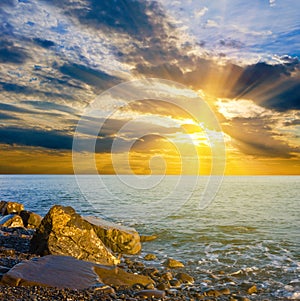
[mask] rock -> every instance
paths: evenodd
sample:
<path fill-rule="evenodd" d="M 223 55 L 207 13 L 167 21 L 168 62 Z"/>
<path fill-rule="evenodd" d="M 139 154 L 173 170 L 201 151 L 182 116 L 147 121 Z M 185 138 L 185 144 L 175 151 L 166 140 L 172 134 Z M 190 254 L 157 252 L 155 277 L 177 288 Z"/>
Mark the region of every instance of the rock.
<path fill-rule="evenodd" d="M 258 292 L 257 289 L 256 285 L 254 285 L 252 286 L 247 289 L 247 293 L 249 294 L 253 294 Z"/>
<path fill-rule="evenodd" d="M 223 288 L 218 291 L 223 295 L 229 295 L 231 292 L 229 288 Z"/>
<path fill-rule="evenodd" d="M 90 262 L 78 260 L 69 256 L 48 255 L 40 258 L 35 258 L 31 260 L 22 262 L 16 265 L 5 274 L 2 279 L 2 283 L 12 286 L 45 286 L 61 288 L 82 289 L 92 288 L 95 290 L 101 290 L 113 292 L 109 286 L 114 286 L 130 288 L 136 283 L 140 283 L 146 285 L 153 282 L 149 277 L 128 273 L 116 267 L 101 265 Z"/>
<path fill-rule="evenodd" d="M 42 217 L 38 214 L 34 213 L 30 211 L 24 210 L 23 209 L 20 213 L 20 215 L 23 221 L 25 227 L 32 229 L 37 228 L 40 226 L 42 219 Z"/>
<path fill-rule="evenodd" d="M 158 238 L 158 236 L 156 235 L 141 235 L 140 237 L 140 241 L 143 242 L 153 241 L 154 240 Z"/>
<path fill-rule="evenodd" d="M 2 215 L 6 215 L 10 214 L 15 213 L 19 214 L 23 209 L 24 211 L 24 205 L 16 202 L 11 202 L 1 201 L 0 204 L 0 211 Z"/>
<path fill-rule="evenodd" d="M 85 220 L 91 224 L 98 237 L 102 240 L 104 244 L 114 252 L 124 254 L 128 254 L 133 255 L 139 253 L 141 249 L 140 237 L 137 231 L 133 228 L 120 225 L 98 218 L 94 217 L 84 217 Z"/>
<path fill-rule="evenodd" d="M 93 227 L 78 214 L 75 211 L 72 207 L 65 207 L 58 205 L 52 207 L 44 218 L 34 234 L 30 244 L 30 250 L 31 252 L 42 256 L 51 254 L 56 255 L 67 255 L 75 257 L 75 258 L 94 262 L 102 264 L 113 265 L 119 263 L 119 261 L 105 246 L 95 233 Z"/>
<path fill-rule="evenodd" d="M 184 264 L 183 263 L 172 258 L 169 258 L 163 263 L 166 267 L 171 268 L 180 268 L 184 267 Z"/>
<path fill-rule="evenodd" d="M 175 277 L 176 278 L 182 283 L 193 284 L 194 282 L 194 278 L 188 274 L 183 272 L 181 273 L 177 273 Z"/>
<path fill-rule="evenodd" d="M 173 276 L 171 272 L 166 272 L 161 275 L 161 279 L 166 280 L 168 281 L 173 279 Z"/>
<path fill-rule="evenodd" d="M 177 279 L 173 279 L 169 281 L 169 282 L 171 286 L 171 287 L 175 288 L 179 288 L 181 286 L 181 282 Z"/>
<path fill-rule="evenodd" d="M 144 259 L 148 261 L 154 260 L 158 259 L 157 258 L 155 254 L 146 254 L 144 257 Z"/>
<path fill-rule="evenodd" d="M 167 282 L 161 282 L 163 283 L 159 283 L 157 286 L 157 289 L 162 290 L 168 290 L 170 288 L 170 284 Z"/>
<path fill-rule="evenodd" d="M 133 287 L 134 285 L 139 284 L 145 287 L 146 287 L 154 282 L 153 281 L 150 277 L 142 275 L 132 274 L 134 273 L 129 273 L 123 270 L 116 267 L 111 267 L 100 265 L 95 265 L 94 270 L 97 274 L 101 282 L 114 287 L 129 288 Z"/>
<path fill-rule="evenodd" d="M 212 289 L 210 289 L 204 292 L 205 297 L 206 296 L 213 297 L 218 297 L 222 295 L 218 290 Z"/>
<path fill-rule="evenodd" d="M 12 228 L 17 227 L 24 227 L 24 225 L 22 219 L 19 215 L 13 214 L 3 216 L 0 220 L 0 226 L 4 227 L 8 227 Z"/>
<path fill-rule="evenodd" d="M 7 273 L 10 269 L 9 267 L 4 266 L 0 265 L 0 280 L 1 278 L 3 275 L 3 274 Z"/>
<path fill-rule="evenodd" d="M 164 291 L 160 290 L 144 290 L 137 292 L 136 295 L 137 296 L 145 298 L 154 298 L 161 299 L 165 298 L 165 294 L 166 295 Z"/>
<path fill-rule="evenodd" d="M 0 200 L 0 214 L 3 215 L 4 215 L 6 208 L 6 206 L 7 202 L 2 200 L 1 202 Z"/>

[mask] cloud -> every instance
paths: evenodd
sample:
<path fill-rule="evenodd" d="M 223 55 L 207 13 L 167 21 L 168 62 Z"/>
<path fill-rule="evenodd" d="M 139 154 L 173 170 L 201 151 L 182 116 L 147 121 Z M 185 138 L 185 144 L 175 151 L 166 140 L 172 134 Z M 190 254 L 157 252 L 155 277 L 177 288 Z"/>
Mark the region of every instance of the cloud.
<path fill-rule="evenodd" d="M 9 115 L 5 113 L 0 112 L 0 121 L 3 120 L 17 120 L 20 119 L 14 116 Z"/>
<path fill-rule="evenodd" d="M 14 43 L 6 40 L 2 40 L 1 42 L 0 40 L 0 63 L 1 63 L 5 64 L 10 63 L 18 65 L 25 63 L 30 57 L 24 49 L 20 47 L 14 45 Z"/>
<path fill-rule="evenodd" d="M 38 38 L 34 38 L 33 41 L 38 45 L 42 47 L 47 49 L 56 45 L 53 41 L 45 39 Z"/>
<path fill-rule="evenodd" d="M 67 135 L 63 132 L 54 130 L 49 131 L 45 130 L 37 129 L 31 128 L 33 129 L 26 129 L 15 127 L 0 127 L 0 143 L 13 145 L 14 144 L 26 146 L 44 147 L 45 148 L 60 150 L 72 150 L 72 142 L 73 138 L 71 135 Z"/>
<path fill-rule="evenodd" d="M 28 110 L 28 109 L 17 106 L 12 104 L 0 103 L 0 110 L 5 111 L 7 111 L 17 113 L 33 113 L 33 111 L 32 110 Z"/>
<path fill-rule="evenodd" d="M 270 120 L 267 118 L 254 117 L 252 118 L 236 118 L 232 119 L 230 125 L 223 124 L 224 131 L 231 136 L 232 140 L 232 144 L 239 149 L 242 153 L 250 155 L 257 157 L 270 157 L 291 158 L 295 156 L 294 153 L 299 152 L 299 148 L 290 146 L 282 136 L 274 131 L 270 126 Z"/>
<path fill-rule="evenodd" d="M 99 90 L 104 90 L 118 83 L 120 83 L 120 79 L 116 77 L 109 75 L 106 73 L 100 70 L 96 70 L 83 65 L 74 64 L 74 63 L 72 64 L 64 64 L 63 66 L 59 67 L 60 72 L 68 76 L 73 79 L 76 79 L 93 86 Z"/>

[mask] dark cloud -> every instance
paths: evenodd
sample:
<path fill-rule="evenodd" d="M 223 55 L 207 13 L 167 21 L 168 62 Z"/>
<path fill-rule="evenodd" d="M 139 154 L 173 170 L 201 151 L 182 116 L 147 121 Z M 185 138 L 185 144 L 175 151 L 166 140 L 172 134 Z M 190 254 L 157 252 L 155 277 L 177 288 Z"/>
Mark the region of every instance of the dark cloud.
<path fill-rule="evenodd" d="M 5 40 L 1 40 L 3 41 L 0 41 L 0 63 L 4 63 L 22 64 L 26 62 L 26 60 L 30 58 L 30 57 L 26 51 L 22 48 L 14 45 L 14 43 L 10 41 Z"/>
<path fill-rule="evenodd" d="M 264 63 L 259 63 L 242 67 L 229 62 L 221 66 L 209 59 L 201 59 L 203 58 L 193 59 L 191 56 L 190 60 L 194 65 L 191 71 L 183 72 L 181 67 L 187 66 L 186 64 L 174 63 L 173 64 L 167 63 L 155 65 L 143 64 L 137 64 L 134 71 L 140 75 L 151 77 L 158 77 L 171 80 L 182 83 L 195 89 L 202 89 L 214 94 L 218 97 L 222 97 L 240 99 L 251 99 L 261 106 L 279 111 L 296 110 L 300 110 L 300 64 L 298 59 L 286 58 L 286 63 L 271 65 Z"/>
<path fill-rule="evenodd" d="M 17 127 L 0 127 L 0 143 L 4 144 L 29 146 L 40 147 L 59 150 L 72 150 L 72 143 L 73 137 L 61 131 L 57 131 L 55 130 L 49 131 L 38 129 L 25 129 Z"/>
<path fill-rule="evenodd" d="M 42 110 L 56 110 L 62 112 L 64 112 L 76 115 L 78 112 L 77 110 L 69 106 L 55 103 L 46 101 L 33 101 L 27 100 L 29 101 L 23 101 L 20 103 L 29 105 L 37 109 Z"/>
<path fill-rule="evenodd" d="M 285 141 L 281 140 L 278 133 L 273 132 L 270 126 L 273 120 L 257 117 L 255 118 L 235 118 L 231 120 L 231 124 L 223 125 L 224 131 L 231 136 L 233 140 L 233 144 L 238 148 L 245 154 L 252 155 L 258 157 L 273 157 L 290 158 L 294 156 L 293 153 L 299 151 L 299 149 L 289 146 Z"/>
<path fill-rule="evenodd" d="M 18 120 L 19 118 L 13 116 L 0 112 L 0 121 L 3 120 Z"/>
<path fill-rule="evenodd" d="M 5 111 L 7 111 L 17 113 L 33 113 L 33 111 L 23 108 L 19 107 L 15 105 L 3 103 L 0 103 L 0 110 Z"/>
<path fill-rule="evenodd" d="M 27 86 L 14 83 L 4 82 L 5 81 L 0 81 L 0 87 L 5 91 L 14 93 L 18 94 L 29 95 L 37 97 L 41 97 L 45 96 L 51 98 L 57 99 L 58 98 L 62 98 L 66 100 L 72 100 L 74 99 L 74 95 L 70 94 L 54 92 L 50 90 L 49 91 L 45 90 L 41 90 L 34 88 L 33 88 L 28 85 Z"/>
<path fill-rule="evenodd" d="M 143 38 L 152 36 L 154 29 L 153 23 L 148 13 L 150 11 L 154 12 L 157 16 L 163 14 L 162 10 L 158 6 L 156 2 L 141 1 L 135 0 L 114 0 L 113 2 L 110 0 L 87 0 L 85 5 L 75 1 L 71 7 L 69 0 L 43 0 L 51 4 L 56 5 L 64 9 L 66 15 L 74 17 L 79 20 L 81 24 L 87 26 L 103 30 L 107 29 L 109 31 L 113 30 L 122 33 L 126 33 L 136 38 Z"/>
<path fill-rule="evenodd" d="M 298 81 L 291 79 L 292 80 L 287 80 L 281 84 L 276 87 L 277 92 L 276 95 L 267 99 L 263 102 L 261 104 L 262 106 L 279 111 L 296 110 L 300 110 L 300 81 Z"/>
<path fill-rule="evenodd" d="M 120 83 L 121 80 L 116 77 L 110 75 L 100 70 L 96 70 L 83 65 L 74 64 L 70 63 L 72 64 L 64 64 L 63 66 L 59 67 L 60 72 L 68 76 L 72 79 L 76 79 L 93 86 L 98 89 L 101 90 L 106 89 L 118 83 Z"/>
<path fill-rule="evenodd" d="M 55 44 L 53 41 L 44 39 L 36 38 L 34 38 L 33 41 L 38 45 L 44 48 L 49 48 L 56 45 Z"/>

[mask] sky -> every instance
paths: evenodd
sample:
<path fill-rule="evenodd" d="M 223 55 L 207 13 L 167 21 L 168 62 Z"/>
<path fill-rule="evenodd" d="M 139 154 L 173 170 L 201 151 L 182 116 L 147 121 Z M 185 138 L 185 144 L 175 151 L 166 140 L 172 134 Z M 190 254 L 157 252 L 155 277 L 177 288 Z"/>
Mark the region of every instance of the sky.
<path fill-rule="evenodd" d="M 1 0 L 0 8 L 0 174 L 54 173 L 59 174 L 83 173 L 128 174 L 161 174 L 197 174 L 224 173 L 230 175 L 291 175 L 300 173 L 300 60 L 300 2 L 292 0 L 256 0 L 252 1 L 230 0 L 209 1 L 205 0 L 150 0 Z"/>

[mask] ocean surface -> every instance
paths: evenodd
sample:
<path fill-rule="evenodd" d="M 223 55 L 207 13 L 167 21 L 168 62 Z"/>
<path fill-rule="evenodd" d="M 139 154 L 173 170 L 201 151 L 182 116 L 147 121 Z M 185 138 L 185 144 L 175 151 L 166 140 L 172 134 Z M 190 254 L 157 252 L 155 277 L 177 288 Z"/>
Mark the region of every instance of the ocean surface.
<path fill-rule="evenodd" d="M 189 272 L 196 276 L 199 285 L 205 286 L 211 275 L 227 275 L 228 281 L 255 283 L 262 292 L 255 300 L 266 297 L 271 300 L 300 299 L 300 176 L 224 176 L 219 190 L 211 193 L 217 195 L 206 208 L 199 209 L 199 203 L 209 178 L 200 176 L 195 183 L 193 176 L 140 177 L 142 184 L 129 176 L 91 176 L 47 175 L 0 175 L 0 199 L 23 202 L 27 209 L 45 215 L 53 204 L 71 205 L 80 214 L 104 217 L 110 220 L 134 227 L 142 234 L 159 234 L 159 239 L 144 244 L 142 256 L 147 253 L 155 253 L 159 258 L 172 257 L 184 262 Z"/>

